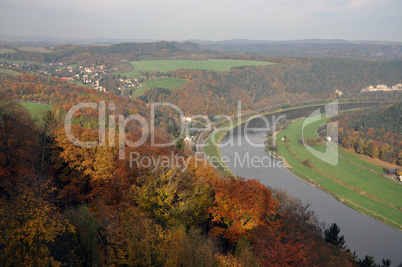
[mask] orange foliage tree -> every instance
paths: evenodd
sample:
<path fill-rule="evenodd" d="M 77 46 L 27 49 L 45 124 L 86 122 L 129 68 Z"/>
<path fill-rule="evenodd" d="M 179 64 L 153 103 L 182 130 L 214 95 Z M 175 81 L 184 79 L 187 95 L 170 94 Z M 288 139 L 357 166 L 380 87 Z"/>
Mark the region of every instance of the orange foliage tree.
<path fill-rule="evenodd" d="M 276 212 L 278 203 L 273 198 L 270 190 L 256 180 L 247 180 L 240 178 L 237 180 L 233 178 L 227 178 L 226 180 L 222 179 L 218 179 L 214 180 L 215 196 L 214 206 L 210 210 L 213 217 L 213 222 L 212 233 L 217 236 L 220 236 L 227 240 L 233 245 L 243 236 L 249 235 L 254 228 L 263 225 L 269 227 L 270 221 L 274 216 Z"/>

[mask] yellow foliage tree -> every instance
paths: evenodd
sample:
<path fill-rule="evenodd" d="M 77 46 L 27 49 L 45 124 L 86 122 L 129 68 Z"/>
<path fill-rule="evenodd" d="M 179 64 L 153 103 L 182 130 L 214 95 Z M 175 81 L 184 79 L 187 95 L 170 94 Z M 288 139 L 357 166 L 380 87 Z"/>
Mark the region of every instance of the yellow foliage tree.
<path fill-rule="evenodd" d="M 47 181 L 40 177 L 32 175 L 25 177 L 25 183 L 16 190 L 16 194 L 6 199 L 2 199 L 0 207 L 0 227 L 2 230 L 0 236 L 0 262 L 2 266 L 41 266 L 58 265 L 51 256 L 48 244 L 56 239 L 56 237 L 65 231 L 68 225 L 62 220 L 59 211 L 46 199 L 52 190 Z"/>

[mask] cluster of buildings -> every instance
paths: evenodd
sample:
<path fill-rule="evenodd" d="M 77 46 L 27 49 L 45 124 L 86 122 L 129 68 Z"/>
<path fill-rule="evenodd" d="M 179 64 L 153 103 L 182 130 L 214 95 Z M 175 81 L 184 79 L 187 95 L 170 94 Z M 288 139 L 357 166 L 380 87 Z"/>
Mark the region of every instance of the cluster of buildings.
<path fill-rule="evenodd" d="M 189 116 L 183 117 L 182 120 L 185 124 L 185 136 L 184 140 L 187 142 L 195 144 L 196 140 L 196 136 L 199 132 L 200 129 L 204 129 L 209 127 L 211 123 L 207 115 L 203 115 L 205 116 L 195 116 L 194 118 Z"/>
<path fill-rule="evenodd" d="M 129 88 L 141 88 L 142 86 L 142 84 L 140 84 L 138 79 L 134 78 L 130 78 L 128 79 L 119 79 L 121 87 L 120 85 L 118 88 L 118 90 L 122 91 L 124 87 Z"/>
<path fill-rule="evenodd" d="M 0 67 L 4 67 L 9 68 L 18 67 L 21 65 L 14 63 L 1 62 L 0 65 Z"/>
<path fill-rule="evenodd" d="M 381 91 L 383 92 L 398 91 L 402 91 L 402 84 L 397 84 L 393 86 L 389 87 L 386 85 L 380 84 L 375 87 L 371 85 L 368 87 L 362 89 L 361 92 L 361 93 L 368 92 L 377 92 Z"/>
<path fill-rule="evenodd" d="M 106 74 L 107 76 L 107 71 L 105 65 L 101 65 L 96 67 L 92 66 L 89 67 L 81 66 L 72 67 L 74 66 L 68 66 L 62 69 L 60 68 L 56 69 L 56 72 L 59 72 L 60 74 L 59 78 L 63 80 L 79 82 L 85 85 L 89 85 L 91 87 L 100 91 L 106 91 L 105 87 L 101 85 L 101 80 Z M 58 63 L 61 64 L 63 63 Z"/>
<path fill-rule="evenodd" d="M 58 78 L 65 81 L 69 81 L 101 91 L 110 91 L 110 92 L 123 94 L 124 91 L 126 95 L 136 88 L 140 88 L 143 86 L 137 78 L 123 78 L 116 74 L 111 73 L 106 67 L 105 65 L 97 65 L 99 66 L 92 65 L 88 66 L 75 64 L 71 65 L 63 62 L 39 64 L 20 64 L 0 61 L 0 67 L 17 71 L 27 71 L 33 73 L 38 73 L 40 74 Z"/>

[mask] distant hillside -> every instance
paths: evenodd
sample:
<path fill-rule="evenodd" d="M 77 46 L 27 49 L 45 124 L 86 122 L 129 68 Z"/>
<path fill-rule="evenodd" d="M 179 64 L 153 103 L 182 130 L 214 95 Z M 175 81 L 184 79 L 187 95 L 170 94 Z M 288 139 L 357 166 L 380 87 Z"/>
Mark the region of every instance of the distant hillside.
<path fill-rule="evenodd" d="M 395 92 L 391 97 L 390 92 L 378 93 L 378 95 L 360 95 L 361 89 L 373 84 L 381 84 L 394 85 L 402 81 L 402 60 L 396 60 L 392 61 L 380 60 L 375 61 L 344 58 L 332 58 L 320 57 L 290 64 L 281 63 L 270 66 L 249 67 L 233 69 L 229 72 L 200 71 L 191 73 L 192 77 L 197 77 L 172 94 L 168 100 L 177 104 L 188 113 L 199 114 L 205 111 L 209 114 L 218 114 L 232 112 L 236 109 L 237 101 L 241 100 L 243 109 L 251 109 L 268 105 L 273 102 L 294 101 L 304 99 L 327 99 L 336 97 L 336 90 L 340 90 L 344 94 L 341 98 L 356 98 L 372 100 L 376 98 L 392 97 L 393 100 L 402 98 L 402 93 Z M 186 78 L 186 74 L 177 71 L 172 74 L 176 78 Z"/>
<path fill-rule="evenodd" d="M 137 48 L 141 50 L 147 50 L 148 43 L 153 43 L 160 49 L 167 49 L 171 52 L 176 49 L 185 50 L 200 50 L 200 48 L 208 49 L 228 53 L 244 53 L 258 55 L 265 55 L 287 57 L 307 57 L 328 56 L 351 57 L 377 59 L 393 59 L 402 58 L 402 42 L 378 41 L 351 41 L 339 39 L 315 39 L 287 40 L 281 41 L 261 40 L 236 39 L 217 41 L 191 39 L 179 42 L 175 41 L 162 41 L 155 39 L 136 39 L 130 38 L 124 39 L 102 38 L 63 38 L 51 36 L 22 36 L 0 35 L 0 45 L 23 46 L 57 46 L 64 45 L 101 46 L 98 51 L 102 51 L 106 47 L 115 53 L 123 51 L 127 52 L 132 51 L 136 51 Z"/>
<path fill-rule="evenodd" d="M 0 54 L 1 57 L 11 60 L 27 60 L 51 63 L 49 62 L 89 61 L 98 62 L 101 60 L 107 60 L 116 63 L 122 60 L 124 60 L 158 59 L 179 56 L 183 57 L 184 56 L 191 53 L 197 53 L 201 51 L 201 47 L 197 44 L 189 42 L 174 42 L 160 41 L 162 42 L 140 43 L 125 43 L 99 46 L 67 45 L 60 45 L 53 48 L 51 52 L 42 53 L 35 51 L 20 51 L 11 53 L 5 52 Z M 4 46 L 8 48 L 13 46 Z M 98 57 L 106 57 L 102 59 Z"/>
<path fill-rule="evenodd" d="M 65 44 L 79 44 L 84 45 L 107 44 L 115 44 L 129 42 L 141 43 L 148 42 L 154 42 L 159 41 L 154 39 L 141 39 L 129 38 L 125 39 L 103 38 L 67 38 L 51 36 L 41 35 L 22 36 L 4 35 L 0 35 L 0 43 L 7 44 L 30 45 L 39 46 L 44 45 L 55 46 Z"/>
<path fill-rule="evenodd" d="M 197 44 L 189 42 L 180 43 L 178 42 L 174 42 L 160 41 L 162 42 L 142 43 L 125 43 L 117 44 L 109 46 L 91 46 L 87 48 L 92 52 L 99 53 L 99 54 L 106 53 L 116 54 L 119 53 L 132 53 L 134 54 L 156 52 L 154 51 L 165 50 L 170 52 L 189 51 L 196 51 L 200 50 L 200 46 Z"/>
<path fill-rule="evenodd" d="M 265 55 L 287 57 L 309 57 L 326 56 L 349 57 L 359 58 L 382 59 L 393 59 L 402 58 L 402 43 L 386 42 L 351 42 L 343 40 L 329 40 L 311 39 L 309 40 L 283 41 L 261 41 L 239 40 L 232 40 L 216 42 L 212 42 L 194 41 L 200 44 L 202 47 L 228 53 L 243 53 L 259 55 Z"/>

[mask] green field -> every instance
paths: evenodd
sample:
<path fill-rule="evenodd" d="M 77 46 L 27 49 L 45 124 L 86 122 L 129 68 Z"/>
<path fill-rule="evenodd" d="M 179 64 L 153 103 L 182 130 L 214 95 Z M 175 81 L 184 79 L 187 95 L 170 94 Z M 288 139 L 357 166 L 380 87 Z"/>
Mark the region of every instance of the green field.
<path fill-rule="evenodd" d="M 70 64 L 72 65 L 68 65 L 73 68 L 73 69 L 79 66 L 79 64 Z"/>
<path fill-rule="evenodd" d="M 0 54 L 7 53 L 16 53 L 16 50 L 7 48 L 0 48 Z"/>
<path fill-rule="evenodd" d="M 21 105 L 26 108 L 32 117 L 36 117 L 38 115 L 42 114 L 47 111 L 52 109 L 52 107 L 48 105 L 33 103 L 24 102 L 20 102 Z"/>
<path fill-rule="evenodd" d="M 5 62 L 11 64 L 13 63 L 21 65 L 25 63 L 30 64 L 40 64 L 39 62 L 31 61 L 14 60 L 10 60 L 2 58 L 0 58 L 0 62 Z"/>
<path fill-rule="evenodd" d="M 143 93 L 146 89 L 153 88 L 164 88 L 168 89 L 179 88 L 185 84 L 188 82 L 186 81 L 181 79 L 173 78 L 169 78 L 171 77 L 167 78 L 163 78 L 155 80 L 150 81 L 143 83 L 141 88 L 137 88 L 133 91 L 132 96 L 137 96 L 143 94 Z"/>
<path fill-rule="evenodd" d="M 271 65 L 275 63 L 258 61 L 240 60 L 214 59 L 209 60 L 202 61 L 200 60 L 157 60 L 135 61 L 131 62 L 134 70 L 141 71 L 156 71 L 165 72 L 177 69 L 200 69 L 222 71 L 226 71 L 233 67 L 246 66 L 252 66 Z"/>
<path fill-rule="evenodd" d="M 21 75 L 21 73 L 11 70 L 5 69 L 1 69 L 0 67 L 0 73 L 8 74 L 13 75 Z"/>
<path fill-rule="evenodd" d="M 85 84 L 80 81 L 68 81 L 68 82 L 77 86 L 80 86 L 89 88 L 91 87 L 87 84 Z"/>
<path fill-rule="evenodd" d="M 132 78 L 141 79 L 143 76 L 138 71 L 134 70 L 133 70 L 129 72 L 115 72 L 115 74 L 120 74 L 122 78 L 123 77 Z"/>
<path fill-rule="evenodd" d="M 164 88 L 168 89 L 179 88 L 185 84 L 187 83 L 187 81 L 180 79 L 176 78 L 172 78 L 168 77 L 170 78 L 165 78 L 149 81 L 142 84 L 142 87 L 149 88 Z"/>
<path fill-rule="evenodd" d="M 291 169 L 297 176 L 314 184 L 318 187 L 330 193 L 339 200 L 343 202 L 347 205 L 362 213 L 367 214 L 392 226 L 398 229 L 402 229 L 402 188 L 395 182 L 373 173 L 344 159 L 338 157 L 338 164 L 333 166 L 316 157 L 309 152 L 304 145 L 299 145 L 298 140 L 301 135 L 303 120 L 298 120 L 290 125 L 284 130 L 277 135 L 277 139 L 278 153 L 285 158 Z M 374 166 L 353 155 L 346 150 L 340 149 L 339 154 L 349 159 L 368 167 L 378 170 L 379 166 Z M 325 123 L 326 119 L 322 119 L 305 127 L 304 137 L 315 136 L 315 132 L 319 125 Z M 311 159 L 312 164 L 312 168 L 304 166 L 301 162 L 307 159 Z M 314 148 L 321 152 L 325 151 L 325 145 L 317 145 Z M 286 143 L 281 140 L 285 134 L 291 142 Z M 336 146 L 332 142 L 330 146 Z M 334 153 L 332 156 L 337 157 Z"/>
<path fill-rule="evenodd" d="M 17 47 L 18 50 L 21 51 L 35 52 L 44 53 L 49 53 L 53 51 L 52 49 L 47 49 L 44 47 L 25 46 L 20 46 L 22 47 Z"/>

